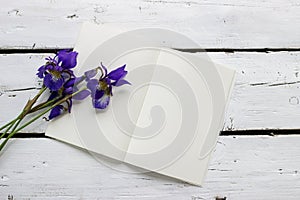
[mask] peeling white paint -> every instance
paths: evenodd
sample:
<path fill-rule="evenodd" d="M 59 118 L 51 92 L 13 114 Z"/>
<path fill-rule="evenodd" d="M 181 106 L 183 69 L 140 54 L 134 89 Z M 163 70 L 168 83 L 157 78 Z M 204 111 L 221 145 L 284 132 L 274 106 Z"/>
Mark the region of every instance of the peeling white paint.
<path fill-rule="evenodd" d="M 198 187 L 154 173 L 141 174 L 132 166 L 115 162 L 103 157 L 96 160 L 87 152 L 57 141 L 48 139 L 15 139 L 10 141 L 5 151 L 0 157 L 0 199 L 7 199 L 8 195 L 13 195 L 15 199 L 28 199 L 32 200 L 49 199 L 160 199 L 168 200 L 201 199 L 214 200 L 224 198 L 231 200 L 249 199 L 264 200 L 285 199 L 298 200 L 300 193 L 300 136 L 282 136 L 278 137 L 260 136 L 222 136 L 219 140 L 208 170 L 208 174 L 203 187 Z M 127 173 L 119 171 L 124 169 Z M 110 163 L 109 168 L 106 163 Z"/>

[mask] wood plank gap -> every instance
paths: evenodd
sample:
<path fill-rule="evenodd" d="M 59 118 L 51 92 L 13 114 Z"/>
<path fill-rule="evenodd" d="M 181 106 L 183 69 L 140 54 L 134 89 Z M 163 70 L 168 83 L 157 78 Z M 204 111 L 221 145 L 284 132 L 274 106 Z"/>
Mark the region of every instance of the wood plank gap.
<path fill-rule="evenodd" d="M 221 131 L 220 136 L 260 136 L 265 135 L 270 136 L 289 135 L 300 135 L 300 129 L 267 129 L 265 130 L 241 130 L 225 131 Z M 45 136 L 45 133 L 27 133 L 21 132 L 17 134 L 12 138 L 50 138 L 47 136 Z M 5 138 L 9 135 L 7 134 L 3 137 Z"/>
<path fill-rule="evenodd" d="M 46 48 L 44 49 L 0 49 L 0 54 L 29 54 L 44 53 L 42 54 L 47 53 L 56 53 L 61 50 L 66 50 L 64 49 L 72 50 L 72 48 L 60 48 L 58 49 Z"/>
<path fill-rule="evenodd" d="M 50 138 L 46 136 L 45 137 L 45 133 L 25 133 L 19 132 L 21 133 L 18 133 L 11 138 Z M 6 138 L 7 138 L 8 134 L 7 134 L 3 137 Z"/>
<path fill-rule="evenodd" d="M 202 49 L 198 48 L 192 49 L 187 49 L 173 48 L 176 50 L 193 53 L 206 52 L 223 52 L 227 53 L 244 52 L 256 52 L 261 53 L 280 52 L 295 52 L 300 51 L 300 47 L 298 48 L 208 48 Z M 0 49 L 0 54 L 24 54 L 43 53 L 55 53 L 61 50 L 66 49 L 72 50 L 72 48 L 54 48 L 56 49 L 48 48 L 39 48 L 37 49 Z"/>
<path fill-rule="evenodd" d="M 231 130 L 221 131 L 220 135 L 223 136 L 244 136 L 251 136 L 266 135 L 270 136 L 285 135 L 300 135 L 300 129 L 270 129 L 258 130 L 255 129 L 251 130 Z"/>
<path fill-rule="evenodd" d="M 180 51 L 193 53 L 206 52 L 223 52 L 227 53 L 244 52 L 252 52 L 261 53 L 280 52 L 293 52 L 300 51 L 300 48 L 211 48 L 199 49 L 195 48 L 187 49 L 183 49 L 175 48 L 175 50 L 179 50 Z"/>

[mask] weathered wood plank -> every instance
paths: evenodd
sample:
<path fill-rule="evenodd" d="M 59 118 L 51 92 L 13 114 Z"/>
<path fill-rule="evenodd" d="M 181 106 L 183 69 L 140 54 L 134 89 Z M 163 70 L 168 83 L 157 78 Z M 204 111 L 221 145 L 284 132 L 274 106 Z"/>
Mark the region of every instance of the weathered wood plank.
<path fill-rule="evenodd" d="M 109 159 L 101 158 L 96 159 L 86 152 L 63 143 L 48 139 L 16 139 L 11 141 L 4 152 L 0 157 L 0 199 L 7 199 L 7 195 L 12 195 L 17 199 L 95 199 L 179 199 L 214 199 L 218 196 L 233 200 L 248 199 L 261 199 L 265 200 L 282 199 L 298 199 L 300 194 L 300 161 L 299 150 L 300 136 L 282 136 L 278 137 L 258 136 L 222 136 L 219 140 L 216 150 L 213 155 L 205 183 L 202 188 L 190 185 L 155 173 L 141 174 L 134 167 L 114 162 Z"/>
<path fill-rule="evenodd" d="M 0 124 L 4 124 L 9 121 L 15 118 L 21 111 L 26 104 L 27 100 L 34 97 L 38 90 L 34 88 L 40 87 L 41 82 L 36 76 L 36 69 L 44 63 L 44 59 L 47 55 L 28 55 L 24 54 L 14 55 L 6 55 L 2 54 L 0 57 L 0 69 L 1 73 L 0 78 Z M 41 120 L 39 120 L 30 127 L 24 129 L 25 132 L 44 132 L 46 124 Z"/>
<path fill-rule="evenodd" d="M 229 104 L 225 120 L 224 130 L 268 129 L 299 129 L 300 127 L 296 119 L 300 118 L 299 104 L 300 92 L 299 88 L 300 52 L 280 52 L 276 53 L 236 53 L 232 54 L 216 53 L 209 54 L 212 59 L 216 62 L 234 67 L 237 71 L 236 80 L 232 93 L 231 100 Z"/>
<path fill-rule="evenodd" d="M 298 0 L 292 0 L 288 1 L 282 0 L 265 1 L 255 0 L 251 1 L 243 0 L 236 0 L 222 1 L 214 0 L 210 1 L 182 0 L 175 1 L 171 0 L 134 0 L 125 2 L 121 0 L 104 0 L 100 1 L 94 0 L 66 0 L 62 1 L 48 0 L 39 1 L 31 0 L 26 1 L 8 1 L 2 4 L 0 8 L 0 48 L 60 48 L 73 47 L 82 21 L 92 21 L 98 24 L 108 24 L 125 25 L 129 27 L 163 27 L 172 29 L 181 32 L 195 40 L 204 48 L 283 48 L 300 47 L 300 5 Z"/>
<path fill-rule="evenodd" d="M 300 92 L 299 88 L 300 80 L 299 74 L 300 68 L 300 52 L 280 52 L 276 53 L 208 53 L 212 60 L 218 63 L 234 67 L 237 71 L 237 75 L 235 84 L 225 119 L 223 130 L 273 129 L 281 129 L 300 128 L 299 122 L 295 119 L 300 119 L 300 111 L 299 106 Z M 12 54 L 10 55 L 0 55 L 0 69 L 1 73 L 0 80 L 0 86 L 2 93 L 0 97 L 1 124 L 15 117 L 24 104 L 26 100 L 37 92 L 35 89 L 22 91 L 6 91 L 8 90 L 30 88 L 37 87 L 39 83 L 35 76 L 35 72 L 38 66 L 42 64 L 46 54 Z M 44 132 L 45 128 L 45 124 L 42 120 L 34 125 L 26 129 L 25 132 Z"/>

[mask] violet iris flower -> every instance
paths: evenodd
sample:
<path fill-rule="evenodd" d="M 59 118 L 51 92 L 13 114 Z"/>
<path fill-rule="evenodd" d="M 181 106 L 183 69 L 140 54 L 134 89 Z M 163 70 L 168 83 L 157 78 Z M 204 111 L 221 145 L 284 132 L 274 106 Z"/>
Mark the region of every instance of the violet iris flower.
<path fill-rule="evenodd" d="M 44 86 L 50 90 L 50 96 L 48 100 L 56 102 L 67 97 L 63 103 L 52 108 L 50 112 L 49 119 L 50 120 L 60 115 L 66 111 L 72 112 L 71 111 L 73 100 L 82 100 L 91 94 L 93 107 L 99 109 L 105 109 L 109 104 L 112 93 L 112 88 L 121 86 L 125 84 L 131 84 L 124 79 L 128 72 L 125 70 L 126 64 L 108 73 L 106 67 L 102 65 L 99 67 L 85 72 L 83 76 L 79 77 L 76 77 L 72 69 L 76 66 L 78 53 L 73 51 L 63 50 L 58 52 L 54 58 L 46 58 L 47 61 L 45 65 L 41 66 L 38 70 L 37 76 L 43 79 Z M 81 88 L 80 91 L 77 87 L 84 79 L 87 83 L 87 89 Z M 99 79 L 94 78 L 98 73 L 99 69 L 102 73 Z"/>
<path fill-rule="evenodd" d="M 44 85 L 52 91 L 57 91 L 62 88 L 62 87 L 66 81 L 72 78 L 75 78 L 74 74 L 72 70 L 76 65 L 77 63 L 77 57 L 78 53 L 74 51 L 64 50 L 62 50 L 58 52 L 54 58 L 48 57 L 50 58 L 46 58 L 47 61 L 45 65 L 41 66 L 38 70 L 37 76 L 44 79 Z"/>
<path fill-rule="evenodd" d="M 74 51 L 64 50 L 60 50 L 53 59 L 50 57 L 46 58 L 46 64 L 40 67 L 38 70 L 37 76 L 40 78 L 43 78 L 44 85 L 49 89 L 51 93 L 48 101 L 55 99 L 61 99 L 78 91 L 77 84 L 84 80 L 83 77 L 76 77 L 71 69 L 76 66 L 77 62 L 77 57 L 78 53 Z M 70 98 L 66 100 L 67 106 L 66 108 L 64 105 L 57 105 L 50 111 L 49 120 L 53 119 L 61 114 L 65 111 L 71 112 L 72 104 L 72 99 L 78 100 L 82 100 L 91 94 L 88 90 L 83 90 Z"/>
<path fill-rule="evenodd" d="M 107 69 L 101 62 L 101 67 L 99 68 L 102 72 L 102 76 L 98 79 L 91 79 L 94 75 L 95 73 L 91 70 L 85 73 L 87 82 L 87 86 L 91 92 L 92 102 L 94 108 L 100 109 L 104 109 L 108 106 L 110 101 L 110 97 L 112 96 L 112 90 L 113 86 L 117 87 L 126 84 L 130 84 L 129 82 L 124 79 L 128 72 L 126 71 L 125 70 L 126 65 L 124 65 L 114 70 L 109 73 L 107 73 Z"/>

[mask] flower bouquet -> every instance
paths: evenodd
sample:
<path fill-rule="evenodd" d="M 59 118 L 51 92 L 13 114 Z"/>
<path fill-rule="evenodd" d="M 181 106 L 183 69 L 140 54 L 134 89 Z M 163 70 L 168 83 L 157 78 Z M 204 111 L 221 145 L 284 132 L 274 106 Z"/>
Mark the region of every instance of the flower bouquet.
<path fill-rule="evenodd" d="M 51 57 L 46 58 L 46 63 L 39 68 L 37 74 L 38 78 L 43 79 L 43 84 L 40 90 L 32 99 L 28 100 L 23 109 L 17 117 L 1 127 L 2 134 L 0 136 L 1 143 L 0 146 L 0 151 L 2 151 L 8 140 L 20 131 L 38 119 L 43 117 L 47 120 L 51 120 L 64 113 L 71 112 L 73 101 L 80 101 L 90 96 L 92 101 L 92 106 L 97 109 L 104 109 L 109 105 L 110 99 L 113 95 L 113 87 L 117 87 L 130 83 L 124 79 L 127 74 L 125 69 L 126 65 L 124 65 L 110 72 L 107 69 L 102 63 L 94 69 L 89 70 L 78 76 L 73 71 L 77 64 L 77 52 L 69 50 L 60 50 L 53 58 Z M 41 96 L 45 96 L 46 95 L 45 101 L 41 101 Z M 49 113 L 48 117 L 44 116 Z"/>

